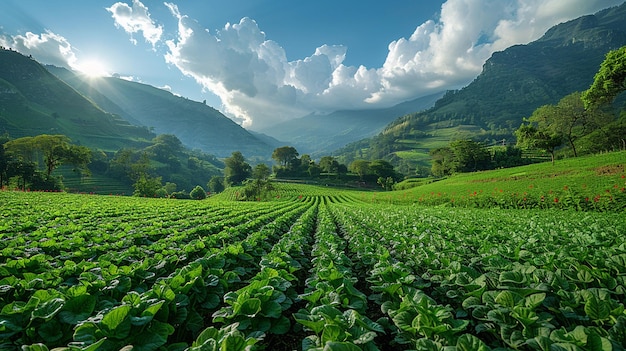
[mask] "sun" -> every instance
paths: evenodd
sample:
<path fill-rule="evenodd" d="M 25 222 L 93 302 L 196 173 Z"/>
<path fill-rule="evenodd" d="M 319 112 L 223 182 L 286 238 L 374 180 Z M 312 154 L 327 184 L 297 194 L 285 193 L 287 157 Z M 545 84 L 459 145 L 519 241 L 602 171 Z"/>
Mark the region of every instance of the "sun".
<path fill-rule="evenodd" d="M 96 78 L 108 76 L 110 75 L 105 64 L 101 61 L 92 59 L 81 62 L 78 66 L 77 70 L 90 78 Z"/>

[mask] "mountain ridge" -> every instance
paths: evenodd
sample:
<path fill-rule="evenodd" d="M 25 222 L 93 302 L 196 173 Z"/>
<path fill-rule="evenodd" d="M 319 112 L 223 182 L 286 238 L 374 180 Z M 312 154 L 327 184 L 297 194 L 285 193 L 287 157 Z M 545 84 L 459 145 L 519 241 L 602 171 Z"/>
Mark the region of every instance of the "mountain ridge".
<path fill-rule="evenodd" d="M 460 90 L 449 91 L 428 110 L 403 116 L 388 124 L 380 134 L 368 139 L 363 139 L 336 151 L 334 155 L 347 163 L 358 158 L 374 159 L 384 158 L 412 170 L 419 166 L 428 164 L 430 149 L 447 145 L 450 141 L 470 138 L 490 144 L 513 141 L 513 132 L 521 123 L 523 118 L 530 116 L 535 109 L 543 105 L 555 103 L 568 94 L 588 88 L 607 52 L 626 45 L 626 4 L 610 8 L 551 27 L 539 40 L 523 45 L 516 45 L 495 53 L 484 63 L 482 72 L 469 84 Z"/>
<path fill-rule="evenodd" d="M 220 157 L 227 157 L 234 151 L 240 151 L 249 158 L 269 159 L 274 146 L 258 138 L 230 119 L 217 110 L 205 104 L 172 94 L 171 92 L 141 83 L 133 82 L 114 77 L 104 77 L 96 79 L 87 79 L 75 73 L 63 68 L 50 66 L 49 69 L 60 78 L 89 98 L 105 105 L 107 109 L 112 109 L 123 118 L 133 124 L 147 127 L 159 134 L 174 134 L 189 148 L 196 148 Z"/>

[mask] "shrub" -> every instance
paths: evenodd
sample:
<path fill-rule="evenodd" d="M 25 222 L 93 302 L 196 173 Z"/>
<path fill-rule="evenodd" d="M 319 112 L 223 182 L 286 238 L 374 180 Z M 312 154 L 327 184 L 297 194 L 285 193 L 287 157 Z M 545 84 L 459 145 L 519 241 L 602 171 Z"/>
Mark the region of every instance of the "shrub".
<path fill-rule="evenodd" d="M 191 198 L 197 200 L 201 200 L 206 198 L 206 192 L 201 185 L 197 185 L 189 194 Z"/>

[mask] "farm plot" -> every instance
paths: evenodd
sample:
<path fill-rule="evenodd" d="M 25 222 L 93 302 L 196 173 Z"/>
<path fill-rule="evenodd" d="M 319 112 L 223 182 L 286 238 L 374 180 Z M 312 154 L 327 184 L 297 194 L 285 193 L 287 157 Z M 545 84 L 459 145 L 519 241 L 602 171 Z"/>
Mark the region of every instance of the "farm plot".
<path fill-rule="evenodd" d="M 295 192 L 274 202 L 190 201 L 62 194 L 0 192 L 0 350 L 120 350 L 187 350 L 547 350 L 620 350 L 626 346 L 626 315 L 624 311 L 626 288 L 626 221 L 621 214 L 554 211 L 461 209 L 360 203 L 347 193 L 324 195 L 318 190 L 310 194 Z"/>

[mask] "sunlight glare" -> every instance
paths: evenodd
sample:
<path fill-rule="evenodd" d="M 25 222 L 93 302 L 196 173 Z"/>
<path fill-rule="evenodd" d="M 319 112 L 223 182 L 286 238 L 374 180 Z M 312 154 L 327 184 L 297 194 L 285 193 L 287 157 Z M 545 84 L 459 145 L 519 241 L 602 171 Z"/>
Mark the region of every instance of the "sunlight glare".
<path fill-rule="evenodd" d="M 80 64 L 78 70 L 82 73 L 91 78 L 97 78 L 106 76 L 110 75 L 105 66 L 101 61 L 95 60 L 87 60 Z"/>

